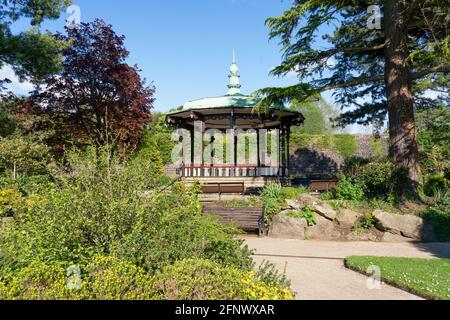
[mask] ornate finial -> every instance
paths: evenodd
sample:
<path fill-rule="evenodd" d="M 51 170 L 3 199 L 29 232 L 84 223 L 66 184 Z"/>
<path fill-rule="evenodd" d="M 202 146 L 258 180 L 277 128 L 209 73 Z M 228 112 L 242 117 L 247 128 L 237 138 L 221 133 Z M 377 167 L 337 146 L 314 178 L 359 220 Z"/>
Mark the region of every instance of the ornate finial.
<path fill-rule="evenodd" d="M 227 94 L 229 95 L 233 95 L 240 94 L 240 89 L 241 87 L 240 82 L 240 78 L 239 69 L 236 63 L 236 56 L 234 48 L 233 50 L 233 60 L 230 68 L 229 83 L 228 87 L 229 89 Z"/>

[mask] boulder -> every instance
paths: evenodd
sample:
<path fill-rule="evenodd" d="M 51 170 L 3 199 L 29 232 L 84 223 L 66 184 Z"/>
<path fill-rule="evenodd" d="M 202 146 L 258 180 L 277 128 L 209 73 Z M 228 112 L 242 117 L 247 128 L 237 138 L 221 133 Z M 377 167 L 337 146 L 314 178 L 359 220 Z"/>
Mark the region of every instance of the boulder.
<path fill-rule="evenodd" d="M 333 222 L 317 214 L 315 218 L 317 224 L 313 226 L 307 227 L 305 235 L 307 239 L 314 240 L 335 240 L 340 237 L 340 233 L 335 230 L 335 226 Z"/>
<path fill-rule="evenodd" d="M 340 225 L 344 228 L 351 228 L 362 215 L 359 213 L 352 210 L 346 209 L 344 209 L 339 212 L 337 219 Z"/>
<path fill-rule="evenodd" d="M 353 231 L 349 233 L 345 236 L 345 240 L 350 241 L 379 241 L 383 234 L 383 233 L 375 228 L 372 228 L 372 229 L 361 232 Z"/>
<path fill-rule="evenodd" d="M 382 242 L 414 242 L 415 240 L 410 238 L 402 237 L 404 236 L 394 234 L 387 232 L 386 231 L 381 239 Z"/>
<path fill-rule="evenodd" d="M 309 194 L 302 194 L 299 199 L 298 202 L 300 204 L 301 208 L 303 208 L 307 206 L 312 206 L 316 204 L 320 201 L 319 199 Z"/>
<path fill-rule="evenodd" d="M 408 238 L 416 240 L 431 241 L 436 241 L 436 237 L 432 226 L 421 218 L 413 215 L 403 215 L 395 214 L 384 212 L 380 210 L 373 211 L 373 215 L 376 220 L 376 226 L 379 230 L 383 231 Z"/>
<path fill-rule="evenodd" d="M 302 207 L 299 201 L 293 200 L 286 200 L 286 203 L 291 209 L 296 210 L 301 210 L 302 208 Z"/>
<path fill-rule="evenodd" d="M 311 195 L 307 194 L 304 194 L 300 196 L 299 203 L 301 208 L 308 206 L 320 215 L 332 221 L 336 219 L 337 213 L 329 204 Z"/>
<path fill-rule="evenodd" d="M 273 217 L 272 223 L 269 232 L 269 236 L 273 238 L 296 239 L 305 240 L 305 228 L 307 227 L 307 223 L 306 219 L 292 218 L 280 214 Z"/>

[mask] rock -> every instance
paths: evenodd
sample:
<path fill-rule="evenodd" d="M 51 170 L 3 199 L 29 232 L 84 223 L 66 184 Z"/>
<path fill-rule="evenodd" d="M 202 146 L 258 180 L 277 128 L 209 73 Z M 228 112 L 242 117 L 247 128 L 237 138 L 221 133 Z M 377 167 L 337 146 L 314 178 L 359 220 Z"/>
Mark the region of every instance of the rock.
<path fill-rule="evenodd" d="M 299 203 L 301 208 L 303 208 L 307 206 L 312 206 L 318 203 L 319 201 L 319 199 L 309 194 L 302 194 L 299 199 L 298 202 Z"/>
<path fill-rule="evenodd" d="M 352 241 L 379 241 L 382 236 L 383 233 L 375 228 L 371 228 L 373 229 L 366 230 L 365 232 L 361 232 L 353 231 L 347 234 L 345 238 L 345 240 Z"/>
<path fill-rule="evenodd" d="M 382 242 L 413 242 L 416 240 L 409 238 L 408 238 L 398 235 L 387 232 L 386 231 L 381 239 Z"/>
<path fill-rule="evenodd" d="M 269 236 L 273 238 L 297 239 L 304 240 L 305 238 L 305 228 L 307 227 L 307 223 L 305 219 L 291 218 L 281 214 L 277 215 L 273 218 L 269 233 Z"/>
<path fill-rule="evenodd" d="M 330 205 L 324 202 L 321 202 L 323 203 L 313 205 L 312 208 L 313 210 L 322 216 L 332 221 L 336 219 L 337 213 Z"/>
<path fill-rule="evenodd" d="M 302 209 L 302 207 L 299 201 L 293 200 L 286 200 L 286 203 L 291 209 L 298 210 Z"/>
<path fill-rule="evenodd" d="M 330 220 L 335 220 L 337 213 L 329 204 L 315 197 L 308 194 L 304 194 L 300 196 L 299 203 L 301 208 L 308 206 L 320 215 Z"/>
<path fill-rule="evenodd" d="M 346 209 L 344 209 L 339 212 L 337 219 L 341 227 L 346 228 L 351 228 L 362 215 L 359 213 L 352 210 Z"/>
<path fill-rule="evenodd" d="M 372 213 L 376 220 L 376 226 L 379 230 L 387 232 L 409 238 L 417 240 L 430 241 L 436 241 L 436 237 L 432 226 L 421 218 L 416 216 L 410 215 L 405 215 L 393 214 L 377 210 Z"/>
<path fill-rule="evenodd" d="M 336 230 L 333 222 L 317 214 L 315 218 L 317 223 L 317 224 L 313 226 L 307 227 L 306 232 L 306 238 L 313 240 L 334 240 L 339 238 L 340 234 Z"/>

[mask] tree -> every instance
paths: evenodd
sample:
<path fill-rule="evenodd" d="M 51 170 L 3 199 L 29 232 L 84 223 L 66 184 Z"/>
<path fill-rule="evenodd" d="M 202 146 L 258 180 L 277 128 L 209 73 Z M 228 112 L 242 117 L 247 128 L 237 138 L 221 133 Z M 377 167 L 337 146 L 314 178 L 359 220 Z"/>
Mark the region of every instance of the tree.
<path fill-rule="evenodd" d="M 21 1 L 13 0 L 2 0 L 0 3 L 0 68 L 5 64 L 11 65 L 16 73 L 22 78 L 27 77 L 32 77 L 39 78 L 60 70 L 61 55 L 60 51 L 66 44 L 56 39 L 49 33 L 41 33 L 38 26 L 46 19 L 57 19 L 63 9 L 71 3 L 71 0 L 25 0 Z M 21 18 L 29 18 L 33 27 L 28 31 L 15 34 L 11 31 L 11 25 Z M 9 79 L 0 79 L 0 95 L 3 92 L 5 83 L 9 82 Z"/>
<path fill-rule="evenodd" d="M 294 99 L 303 99 L 318 92 L 333 90 L 336 102 L 349 111 L 342 113 L 341 120 L 343 125 L 356 122 L 366 124 L 379 121 L 388 115 L 393 162 L 408 169 L 410 182 L 405 188 L 404 192 L 416 193 L 419 182 L 420 173 L 414 114 L 414 102 L 426 89 L 448 90 L 448 72 L 450 68 L 450 57 L 448 25 L 449 2 L 445 0 L 393 0 L 375 1 L 382 15 L 383 28 L 371 28 L 373 5 L 374 1 L 362 0 L 295 0 L 294 5 L 281 16 L 269 18 L 266 22 L 270 30 L 270 38 L 279 37 L 284 54 L 282 64 L 271 72 L 275 75 L 282 76 L 293 71 L 297 72 L 300 84 L 284 88 L 265 88 L 258 93 L 265 96 L 263 103 L 285 102 Z M 324 44 L 317 45 L 317 39 L 326 26 L 335 28 L 333 35 L 323 35 Z"/>
<path fill-rule="evenodd" d="M 124 41 L 125 37 L 116 35 L 111 26 L 100 20 L 96 20 L 91 23 L 83 23 L 77 28 L 66 28 L 67 35 L 57 34 L 58 39 L 71 42 L 71 46 L 64 50 L 63 71 L 58 74 L 44 79 L 45 89 L 32 94 L 27 104 L 26 110 L 38 118 L 32 129 L 36 131 L 48 130 L 51 134 L 47 141 L 59 150 L 69 143 L 80 145 L 92 143 L 98 147 L 106 144 L 129 148 L 133 148 L 138 144 L 145 126 L 151 119 L 150 109 L 152 108 L 154 90 L 154 86 L 146 86 L 145 81 L 140 78 L 138 66 L 129 66 L 125 61 L 129 53 L 124 47 Z"/>
<path fill-rule="evenodd" d="M 12 176 L 14 179 L 21 174 L 37 174 L 45 172 L 46 167 L 50 160 L 49 152 L 49 148 L 42 143 L 34 142 L 30 139 L 26 137 L 14 137 L 10 139 L 0 138 L 0 165 L 5 170 L 10 171 Z"/>
<path fill-rule="evenodd" d="M 291 109 L 300 111 L 305 117 L 305 121 L 303 125 L 299 127 L 294 128 L 294 132 L 295 131 L 301 134 L 319 135 L 328 134 L 333 130 L 330 120 L 335 117 L 335 113 L 332 107 L 321 96 L 317 97 L 313 97 L 305 101 L 292 101 Z"/>

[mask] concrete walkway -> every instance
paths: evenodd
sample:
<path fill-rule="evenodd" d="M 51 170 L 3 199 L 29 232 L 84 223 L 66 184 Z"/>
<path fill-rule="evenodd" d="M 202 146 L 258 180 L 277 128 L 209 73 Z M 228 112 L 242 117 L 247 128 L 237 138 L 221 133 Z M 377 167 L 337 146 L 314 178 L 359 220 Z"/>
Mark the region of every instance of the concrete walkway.
<path fill-rule="evenodd" d="M 296 293 L 296 299 L 305 300 L 416 300 L 421 298 L 383 283 L 379 289 L 368 289 L 368 278 L 345 268 L 343 262 L 344 258 L 354 255 L 387 256 L 429 258 L 450 258 L 450 243 L 421 244 L 409 243 L 344 242 L 301 241 L 295 240 L 249 237 L 245 236 L 244 238 L 249 247 L 256 250 L 254 259 L 258 266 L 264 259 L 275 263 L 280 270 L 285 270 L 292 282 L 293 289 Z"/>

